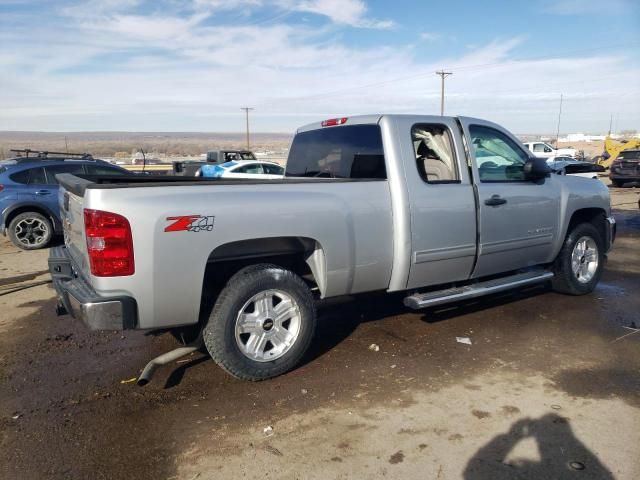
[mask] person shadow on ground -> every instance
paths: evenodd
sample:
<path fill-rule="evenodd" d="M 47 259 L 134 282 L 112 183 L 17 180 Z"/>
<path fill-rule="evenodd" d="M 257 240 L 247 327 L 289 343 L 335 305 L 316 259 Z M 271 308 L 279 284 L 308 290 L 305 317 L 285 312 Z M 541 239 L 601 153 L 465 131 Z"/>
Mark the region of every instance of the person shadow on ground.
<path fill-rule="evenodd" d="M 525 418 L 514 423 L 508 432 L 498 435 L 480 449 L 469 461 L 464 472 L 464 480 L 537 479 L 554 480 L 579 478 L 584 479 L 614 480 L 614 476 L 582 442 L 575 437 L 567 418 L 554 414 L 548 414 L 538 419 Z M 540 460 L 519 459 L 509 460 L 508 456 L 518 443 L 527 439 L 533 439 L 537 444 Z"/>

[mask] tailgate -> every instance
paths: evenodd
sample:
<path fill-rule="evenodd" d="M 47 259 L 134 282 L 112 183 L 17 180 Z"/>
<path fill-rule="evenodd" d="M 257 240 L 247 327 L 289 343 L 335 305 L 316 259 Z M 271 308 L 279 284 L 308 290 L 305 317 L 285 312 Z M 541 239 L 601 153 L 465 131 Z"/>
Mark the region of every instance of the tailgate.
<path fill-rule="evenodd" d="M 65 245 L 73 262 L 78 270 L 85 278 L 89 278 L 90 270 L 88 259 L 86 241 L 84 233 L 84 193 L 86 186 L 90 182 L 70 174 L 61 174 L 56 176 L 60 183 L 60 187 L 58 197 L 61 215 Z"/>

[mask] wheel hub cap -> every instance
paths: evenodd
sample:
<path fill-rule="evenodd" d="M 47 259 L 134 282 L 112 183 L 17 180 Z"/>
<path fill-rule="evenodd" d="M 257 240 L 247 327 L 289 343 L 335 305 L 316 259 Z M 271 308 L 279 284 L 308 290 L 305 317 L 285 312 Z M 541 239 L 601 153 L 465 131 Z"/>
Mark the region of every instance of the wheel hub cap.
<path fill-rule="evenodd" d="M 15 235 L 19 242 L 27 246 L 36 246 L 44 243 L 47 237 L 49 230 L 48 226 L 44 222 L 37 218 L 25 218 L 16 225 L 15 230 Z"/>
<path fill-rule="evenodd" d="M 267 290 L 252 296 L 243 306 L 238 313 L 236 318 L 235 335 L 237 345 L 242 353 L 253 361 L 264 362 L 275 360 L 288 352 L 295 343 L 299 335 L 301 327 L 301 315 L 299 307 L 293 298 L 285 292 L 277 290 Z"/>
<path fill-rule="evenodd" d="M 587 283 L 591 281 L 597 271 L 599 263 L 599 258 L 597 245 L 593 238 L 584 236 L 580 238 L 576 243 L 573 250 L 571 259 L 572 265 L 572 270 L 573 274 L 578 281 L 582 283 Z"/>

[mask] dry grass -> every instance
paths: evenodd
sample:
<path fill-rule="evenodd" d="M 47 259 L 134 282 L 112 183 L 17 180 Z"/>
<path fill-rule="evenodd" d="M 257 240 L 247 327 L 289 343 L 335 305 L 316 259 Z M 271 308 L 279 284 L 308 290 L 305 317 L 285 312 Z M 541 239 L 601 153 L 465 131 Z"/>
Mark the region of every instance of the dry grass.
<path fill-rule="evenodd" d="M 0 132 L 0 159 L 13 157 L 9 150 L 13 148 L 30 148 L 35 150 L 66 151 L 65 136 L 67 140 L 68 151 L 73 152 L 91 153 L 97 157 L 104 157 L 129 156 L 142 148 L 154 158 L 196 156 L 210 150 L 238 148 L 245 148 L 245 134 L 185 133 L 88 132 L 55 133 L 43 132 Z M 256 151 L 273 151 L 280 153 L 289 147 L 292 136 L 288 134 L 267 134 L 261 133 L 251 135 L 251 148 Z"/>

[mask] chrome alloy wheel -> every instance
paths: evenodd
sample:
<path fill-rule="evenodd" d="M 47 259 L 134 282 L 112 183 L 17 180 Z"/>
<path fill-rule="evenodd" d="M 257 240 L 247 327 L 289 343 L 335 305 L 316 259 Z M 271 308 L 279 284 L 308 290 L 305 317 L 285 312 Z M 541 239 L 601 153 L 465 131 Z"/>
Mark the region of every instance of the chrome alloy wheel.
<path fill-rule="evenodd" d="M 15 236 L 19 242 L 26 246 L 30 247 L 40 245 L 46 242 L 49 232 L 49 228 L 47 224 L 38 218 L 25 218 L 15 225 Z"/>
<path fill-rule="evenodd" d="M 299 307 L 293 298 L 286 293 L 278 290 L 266 290 L 255 295 L 246 302 L 237 315 L 235 327 L 235 336 L 237 344 L 243 354 L 253 361 L 264 362 L 275 360 L 288 352 L 297 340 L 301 327 L 301 315 Z"/>
<path fill-rule="evenodd" d="M 580 283 L 589 283 L 594 276 L 598 268 L 599 260 L 598 248 L 596 243 L 593 238 L 587 236 L 583 236 L 575 243 L 572 253 L 571 260 L 572 270 L 575 277 Z"/>

